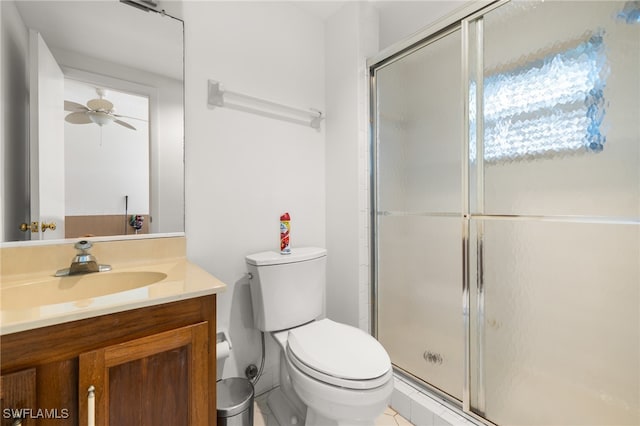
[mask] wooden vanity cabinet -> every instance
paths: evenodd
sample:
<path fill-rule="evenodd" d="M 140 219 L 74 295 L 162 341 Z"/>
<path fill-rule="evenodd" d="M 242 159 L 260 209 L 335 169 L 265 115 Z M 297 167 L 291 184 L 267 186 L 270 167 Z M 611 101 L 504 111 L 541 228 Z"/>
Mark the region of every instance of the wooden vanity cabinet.
<path fill-rule="evenodd" d="M 208 350 L 207 321 L 80 354 L 79 361 L 80 419 L 88 418 L 89 392 L 93 388 L 93 417 L 96 426 L 117 425 L 176 425 L 206 425 L 208 392 L 207 383 L 208 366 L 206 357 L 198 356 Z M 87 397 L 82 399 L 83 391 Z"/>
<path fill-rule="evenodd" d="M 95 426 L 157 426 L 161 425 L 207 426 L 216 424 L 215 295 L 197 298 L 91 318 L 2 336 L 0 340 L 3 408 L 7 394 L 11 398 L 18 394 L 35 393 L 35 398 L 11 404 L 27 404 L 26 408 L 49 410 L 49 418 L 41 417 L 32 425 L 87 426 L 90 403 L 95 408 Z M 10 378 L 12 383 L 22 383 L 15 378 L 20 376 L 25 384 L 5 387 L 5 378 Z M 91 385 L 95 388 L 93 403 L 88 399 Z M 13 424 L 7 419 L 2 418 L 2 426 Z M 15 391 L 16 386 L 27 391 Z"/>
<path fill-rule="evenodd" d="M 2 426 L 12 426 L 17 419 L 22 417 L 22 412 L 18 409 L 26 407 L 35 407 L 36 403 L 36 372 L 35 368 L 31 368 L 25 370 L 9 374 L 2 374 L 0 377 L 0 391 Z M 22 422 L 22 426 L 28 426 L 35 425 L 35 420 L 27 419 Z"/>

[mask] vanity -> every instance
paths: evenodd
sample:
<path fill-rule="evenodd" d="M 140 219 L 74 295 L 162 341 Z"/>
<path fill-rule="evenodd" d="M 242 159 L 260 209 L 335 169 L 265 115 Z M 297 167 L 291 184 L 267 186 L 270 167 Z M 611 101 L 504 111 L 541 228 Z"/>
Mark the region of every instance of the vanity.
<path fill-rule="evenodd" d="M 143 2 L 25 2 L 8 0 L 0 2 L 3 78 L 11 82 L 2 99 L 5 128 L 0 138 L 5 155 L 2 168 L 3 181 L 11 183 L 0 206 L 0 292 L 0 396 L 2 400 L 0 426 L 35 425 L 216 425 L 216 293 L 225 290 L 225 285 L 186 259 L 184 225 L 184 31 L 179 2 L 166 2 L 155 10 Z M 56 271 L 68 267 L 75 254 L 74 243 L 87 239 L 94 244 L 91 250 L 99 262 L 113 266 L 111 270 L 56 278 Z"/>
<path fill-rule="evenodd" d="M 2 425 L 14 425 L 18 417 L 23 417 L 21 425 L 215 425 L 216 421 L 216 344 L 216 294 L 226 289 L 224 284 L 185 258 L 185 238 L 177 237 L 95 242 L 92 251 L 99 261 L 111 263 L 112 271 L 54 278 L 55 271 L 68 264 L 74 255 L 73 243 L 2 248 L 1 318 L 0 331 Z"/>

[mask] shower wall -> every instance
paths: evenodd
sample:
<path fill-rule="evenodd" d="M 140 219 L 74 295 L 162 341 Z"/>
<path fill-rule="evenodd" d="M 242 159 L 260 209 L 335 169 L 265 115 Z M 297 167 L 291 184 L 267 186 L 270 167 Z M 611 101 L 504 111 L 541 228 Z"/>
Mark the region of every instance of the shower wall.
<path fill-rule="evenodd" d="M 520 2 L 493 6 L 452 26 L 448 31 L 427 37 L 423 45 L 374 65 L 375 109 L 375 281 L 377 300 L 377 333 L 398 368 L 445 394 L 472 413 L 498 424 L 577 424 L 640 424 L 640 125 L 640 11 L 633 2 Z"/>

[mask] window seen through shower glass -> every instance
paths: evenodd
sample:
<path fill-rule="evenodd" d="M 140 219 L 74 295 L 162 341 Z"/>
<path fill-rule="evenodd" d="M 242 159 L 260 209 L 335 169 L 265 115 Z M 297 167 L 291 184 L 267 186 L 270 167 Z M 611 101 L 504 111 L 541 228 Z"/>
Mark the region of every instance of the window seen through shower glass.
<path fill-rule="evenodd" d="M 606 138 L 601 127 L 605 112 L 605 100 L 603 94 L 607 71 L 602 35 L 595 33 L 576 46 L 559 52 L 543 53 L 542 57 L 508 71 L 497 70 L 488 72 L 484 80 L 484 161 L 489 163 L 557 155 L 559 153 L 598 152 L 603 150 Z M 470 161 L 476 162 L 476 83 L 470 82 Z"/>
<path fill-rule="evenodd" d="M 484 179 L 471 187 L 472 213 L 519 215 L 614 217 L 634 218 L 639 216 L 640 178 L 638 167 L 640 130 L 635 124 L 640 116 L 637 99 L 640 95 L 640 81 L 637 77 L 639 58 L 638 23 L 630 23 L 618 17 L 626 2 L 601 1 L 573 2 L 560 1 L 538 2 L 512 2 L 485 15 L 483 49 L 484 119 L 484 161 L 481 165 Z M 476 140 L 470 140 L 470 167 L 476 167 Z M 484 199 L 475 204 L 479 192 Z"/>

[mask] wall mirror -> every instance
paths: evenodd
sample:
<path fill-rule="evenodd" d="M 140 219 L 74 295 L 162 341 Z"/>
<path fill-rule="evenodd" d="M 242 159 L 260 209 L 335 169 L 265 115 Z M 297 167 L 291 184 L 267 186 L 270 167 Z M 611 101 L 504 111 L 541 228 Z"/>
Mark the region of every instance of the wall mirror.
<path fill-rule="evenodd" d="M 184 232 L 184 145 L 183 22 L 167 14 L 142 10 L 119 1 L 9 1 L 2 1 L 2 115 L 5 127 L 2 137 L 3 159 L 2 241 L 78 238 L 88 236 L 116 236 Z"/>

